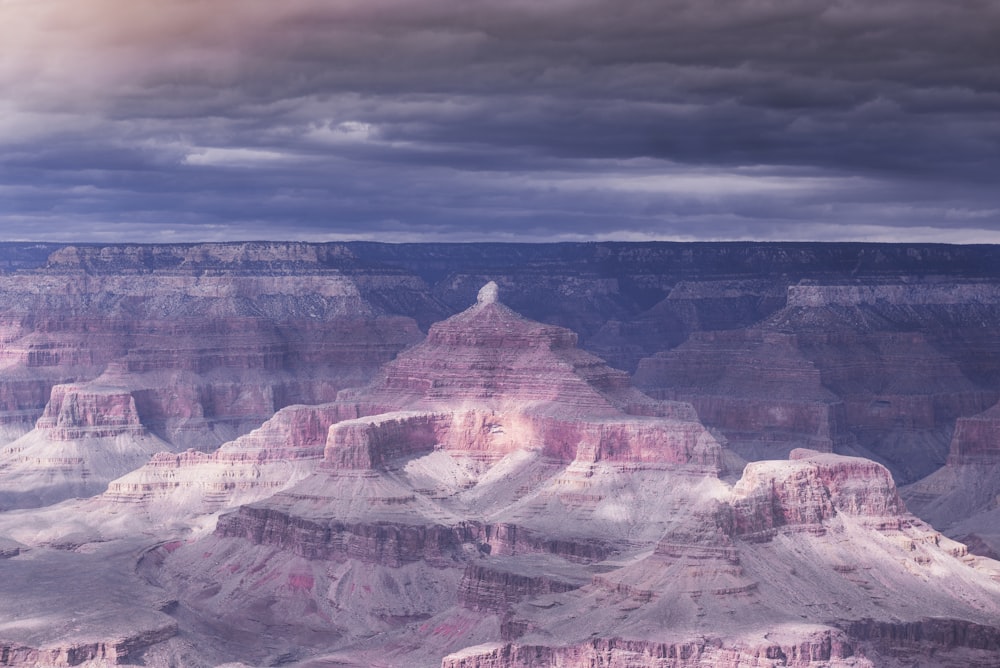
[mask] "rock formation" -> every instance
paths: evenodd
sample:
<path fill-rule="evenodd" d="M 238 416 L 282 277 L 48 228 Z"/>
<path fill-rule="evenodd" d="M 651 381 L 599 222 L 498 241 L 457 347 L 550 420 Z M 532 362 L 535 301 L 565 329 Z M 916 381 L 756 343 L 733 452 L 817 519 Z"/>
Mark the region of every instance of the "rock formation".
<path fill-rule="evenodd" d="M 70 494 L 98 496 L 0 513 L 0 665 L 341 665 L 460 666 L 605 665 L 995 666 L 1000 655 L 996 537 L 991 406 L 1000 392 L 1000 302 L 995 291 L 1000 255 L 991 248 L 833 244 L 692 244 L 434 245 L 236 243 L 232 244 L 80 246 L 0 245 L 0 478 L 8 506 L 46 504 Z M 947 466 L 901 494 L 937 527 L 908 514 L 892 480 L 912 481 L 946 461 Z M 631 387 L 631 369 L 651 397 Z"/>
<path fill-rule="evenodd" d="M 159 551 L 153 576 L 202 619 L 219 617 L 232 628 L 247 629 L 250 611 L 265 608 L 264 629 L 287 628 L 285 644 L 271 638 L 272 651 L 315 653 L 318 661 L 453 666 L 527 666 L 594 661 L 623 666 L 753 662 L 757 665 L 876 665 L 914 653 L 935 653 L 986 667 L 1000 649 L 1000 571 L 906 512 L 887 468 L 870 460 L 802 449 L 792 450 L 790 460 L 751 463 L 733 487 L 719 479 L 724 449 L 698 422 L 689 405 L 641 399 L 616 372 L 579 350 L 567 331 L 525 320 L 496 299 L 494 286 L 486 286 L 475 306 L 431 328 L 426 339 L 385 366 L 368 387 L 342 393 L 337 405 L 360 416 L 331 423 L 322 460 L 307 477 L 282 491 L 220 516 L 214 535 Z"/>
<path fill-rule="evenodd" d="M 924 478 L 904 488 L 903 495 L 909 508 L 915 513 L 949 535 L 968 544 L 972 552 L 993 558 L 1000 558 L 1000 508 L 997 500 L 1000 495 L 1000 403 L 977 415 L 961 418 L 957 422 L 946 465 Z"/>
<path fill-rule="evenodd" d="M 56 385 L 52 390 L 51 398 L 33 430 L 0 450 L 0 509 L 46 505 L 74 496 L 86 497 L 101 492 L 111 480 L 141 466 L 154 454 L 169 448 L 168 444 L 149 433 L 140 421 L 133 396 L 127 389 L 90 384 Z"/>
<path fill-rule="evenodd" d="M 0 296 L 5 304 L 0 316 L 0 361 L 6 381 L 0 385 L 0 422 L 12 439 L 25 433 L 41 414 L 53 385 L 95 380 L 131 391 L 141 421 L 150 431 L 179 448 L 211 449 L 257 426 L 284 405 L 330 401 L 340 389 L 365 382 L 379 365 L 421 336 L 412 321 L 378 312 L 363 300 L 353 282 L 335 270 L 320 266 L 313 249 L 305 245 L 118 247 L 64 247 L 52 253 L 44 267 L 0 275 Z"/>
<path fill-rule="evenodd" d="M 780 456 L 799 446 L 870 456 L 887 464 L 900 481 L 911 482 L 943 465 L 955 420 L 981 411 L 996 401 L 996 388 L 975 381 L 964 370 L 973 360 L 946 345 L 958 331 L 981 331 L 1000 316 L 1000 294 L 988 284 L 937 283 L 930 285 L 891 284 L 865 285 L 790 285 L 786 306 L 752 327 L 735 331 L 694 333 L 684 344 L 641 361 L 635 376 L 637 385 L 649 394 L 692 402 L 707 425 L 719 428 L 745 459 Z"/>
<path fill-rule="evenodd" d="M 645 666 L 745 665 L 854 666 L 906 665 L 917 657 L 935 655 L 935 662 L 987 666 L 996 661 L 1000 647 L 994 565 L 978 571 L 963 549 L 904 511 L 886 468 L 870 461 L 796 449 L 790 461 L 752 463 L 724 501 L 700 505 L 701 516 L 666 533 L 653 550 L 599 575 L 571 593 L 547 592 L 514 607 L 507 622 L 508 638 L 462 649 L 443 658 L 443 667 L 572 665 Z M 990 591 L 970 607 L 961 599 L 969 586 Z M 929 619 L 928 609 L 942 616 Z M 878 623 L 873 618 L 895 620 Z"/>

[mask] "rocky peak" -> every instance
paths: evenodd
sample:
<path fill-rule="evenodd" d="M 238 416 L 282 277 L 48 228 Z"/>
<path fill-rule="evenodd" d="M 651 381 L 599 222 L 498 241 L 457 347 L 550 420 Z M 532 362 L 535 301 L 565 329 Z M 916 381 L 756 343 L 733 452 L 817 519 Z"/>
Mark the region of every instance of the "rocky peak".
<path fill-rule="evenodd" d="M 577 344 L 577 334 L 561 327 L 539 323 L 525 318 L 500 301 L 498 285 L 492 280 L 480 289 L 476 304 L 454 316 L 431 326 L 427 338 L 429 343 L 444 346 L 455 346 L 504 350 L 547 347 L 551 349 L 574 348 Z"/>
<path fill-rule="evenodd" d="M 499 297 L 499 289 L 497 285 L 494 281 L 490 281 L 481 288 L 477 296 L 477 303 L 480 305 L 492 304 L 497 302 Z"/>
<path fill-rule="evenodd" d="M 646 415 L 675 414 L 664 403 L 654 401 L 631 386 L 627 373 L 607 366 L 601 359 L 577 348 L 577 335 L 568 329 L 527 319 L 501 302 L 497 285 L 492 281 L 481 287 L 475 304 L 463 311 L 431 326 L 426 340 L 402 353 L 366 388 L 342 392 L 339 399 L 364 404 L 367 413 L 400 410 L 437 410 L 454 406 L 455 402 L 501 408 L 532 406 L 531 410 L 580 416 L 619 415 L 624 412 Z"/>

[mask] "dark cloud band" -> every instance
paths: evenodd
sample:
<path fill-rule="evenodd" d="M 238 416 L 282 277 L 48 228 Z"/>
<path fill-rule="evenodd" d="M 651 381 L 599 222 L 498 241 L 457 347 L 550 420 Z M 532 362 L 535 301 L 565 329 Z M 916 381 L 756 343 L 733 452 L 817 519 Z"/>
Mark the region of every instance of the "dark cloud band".
<path fill-rule="evenodd" d="M 507 2 L 464 0 L 343 2 L 236 0 L 120 3 L 109 0 L 0 3 L 4 51 L 0 67 L 0 217 L 7 238 L 115 233 L 147 238 L 151 227 L 175 230 L 166 237 L 265 236 L 276 238 L 372 237 L 377 238 L 814 238 L 993 241 L 1000 235 L 1000 197 L 993 192 L 1000 167 L 1000 83 L 996 71 L 1000 11 L 995 2 L 896 0 L 875 4 L 850 1 L 595 1 Z"/>

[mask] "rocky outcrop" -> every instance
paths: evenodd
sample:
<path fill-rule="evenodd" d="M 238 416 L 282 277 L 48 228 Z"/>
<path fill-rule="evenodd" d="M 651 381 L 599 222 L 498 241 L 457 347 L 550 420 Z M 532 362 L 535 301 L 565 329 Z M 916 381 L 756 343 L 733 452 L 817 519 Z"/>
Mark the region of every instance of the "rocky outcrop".
<path fill-rule="evenodd" d="M 868 619 L 859 620 L 846 625 L 844 629 L 852 638 L 871 643 L 881 649 L 898 650 L 903 646 L 924 646 L 946 649 L 962 647 L 993 652 L 995 657 L 1000 655 L 1000 629 L 963 620 L 926 617 L 912 622 L 897 622 Z"/>
<path fill-rule="evenodd" d="M 89 384 L 55 385 L 49 402 L 34 429 L 0 450 L 0 507 L 12 508 L 45 505 L 74 496 L 88 496 L 103 491 L 110 481 L 140 466 L 154 454 L 168 448 L 168 444 L 150 434 L 140 422 L 133 397 L 127 389 Z"/>
<path fill-rule="evenodd" d="M 748 539 L 767 539 L 777 530 L 784 529 L 823 532 L 825 523 L 839 513 L 880 521 L 887 517 L 897 516 L 906 510 L 889 473 L 884 466 L 870 460 L 797 449 L 792 452 L 788 462 L 765 461 L 748 464 L 739 482 L 734 486 L 730 533 Z"/>
<path fill-rule="evenodd" d="M 87 438 L 104 438 L 120 436 L 143 436 L 148 433 L 140 421 L 133 396 L 127 389 L 92 385 L 60 385 L 53 388 L 50 400 L 36 424 L 36 429 L 42 431 L 48 439 L 55 441 L 66 441 Z"/>
<path fill-rule="evenodd" d="M 330 429 L 325 452 L 325 461 L 332 467 L 338 469 L 365 469 L 382 468 L 391 460 L 430 452 L 443 438 L 446 427 L 451 421 L 449 415 L 425 414 L 386 413 L 373 418 L 365 418 L 336 424 Z"/>
<path fill-rule="evenodd" d="M 968 544 L 972 553 L 996 559 L 1000 545 L 1000 511 L 997 507 L 997 498 L 1000 493 L 1000 405 L 995 405 L 981 414 L 958 419 L 945 466 L 922 479 L 901 489 L 901 493 L 911 511 L 954 538 Z"/>
<path fill-rule="evenodd" d="M 216 536 L 243 538 L 255 544 L 272 546 L 309 559 L 341 562 L 349 559 L 396 568 L 408 563 L 419 561 L 441 564 L 448 564 L 459 554 L 463 543 L 474 543 L 479 531 L 477 527 L 461 525 L 455 527 L 410 525 L 379 523 L 348 523 L 333 521 L 324 522 L 293 515 L 263 506 L 248 505 L 221 517 L 216 529 Z"/>
<path fill-rule="evenodd" d="M 598 417 L 618 414 L 627 409 L 643 414 L 655 414 L 659 409 L 649 398 L 632 388 L 627 374 L 611 368 L 597 357 L 576 348 L 577 335 L 566 329 L 527 320 L 496 299 L 495 283 L 485 286 L 476 304 L 465 311 L 431 327 L 425 341 L 402 353 L 382 370 L 369 387 L 342 392 L 338 401 L 363 403 L 378 413 L 404 408 L 424 410 L 470 402 L 503 409 L 508 404 L 523 406 L 535 405 L 538 412 L 556 406 L 563 414 L 572 409 L 578 416 Z"/>
<path fill-rule="evenodd" d="M 913 661 L 945 662 L 984 668 L 995 664 L 998 649 L 995 629 L 959 620 L 926 618 L 912 623 L 879 623 L 872 620 L 859 620 L 842 629 L 818 632 L 794 644 L 768 643 L 736 645 L 719 638 L 697 638 L 686 642 L 666 643 L 615 638 L 592 640 L 582 644 L 562 647 L 513 643 L 477 646 L 446 656 L 442 662 L 442 668 L 529 668 L 558 665 L 583 665 L 617 668 L 640 666 L 682 668 L 688 666 L 743 666 L 848 667 L 857 668 L 884 665 L 912 665 Z"/>
<path fill-rule="evenodd" d="M 472 453 L 495 461 L 519 448 L 536 448 L 553 460 L 565 463 L 576 461 L 591 462 L 653 463 L 700 466 L 712 471 L 721 468 L 721 453 L 717 443 L 694 418 L 691 411 L 679 411 L 689 419 L 639 418 L 630 417 L 597 421 L 573 421 L 545 416 L 525 415 L 510 411 L 470 410 L 452 413 L 395 412 L 340 422 L 331 427 L 324 456 L 327 465 L 335 469 L 382 469 L 394 460 L 428 453 L 436 449 Z"/>
<path fill-rule="evenodd" d="M 1000 403 L 981 413 L 973 416 L 961 418 L 957 421 L 947 461 L 947 466 L 959 466 L 970 464 L 992 465 L 1000 462 Z"/>
<path fill-rule="evenodd" d="M 353 407 L 328 404 L 320 406 L 291 406 L 283 409 L 259 428 L 224 445 L 212 453 L 189 450 L 179 453 L 162 452 L 154 455 L 146 465 L 111 482 L 98 504 L 139 507 L 152 516 L 211 513 L 241 503 L 247 503 L 280 490 L 303 478 L 322 460 L 330 425 L 346 418 L 356 417 Z"/>
<path fill-rule="evenodd" d="M 0 559 L 6 559 L 19 555 L 25 548 L 25 546 L 15 541 L 5 537 L 0 537 Z"/>
<path fill-rule="evenodd" d="M 345 522 L 327 518 L 311 518 L 265 504 L 246 505 L 219 518 L 215 534 L 224 538 L 241 538 L 258 545 L 274 546 L 309 559 L 341 562 L 349 559 L 391 567 L 421 561 L 441 566 L 460 562 L 463 552 L 492 554 L 504 556 L 550 554 L 573 562 L 590 563 L 603 560 L 615 551 L 614 545 L 595 537 L 575 540 L 547 535 L 541 532 L 510 524 L 485 525 L 478 522 L 457 522 L 452 525 L 408 524 L 379 521 Z M 415 502 L 413 497 L 383 497 L 374 501 L 383 504 L 404 504 Z"/>
<path fill-rule="evenodd" d="M 62 646 L 48 646 L 39 648 L 3 642 L 0 638 L 0 666 L 27 668 L 42 666 L 60 667 L 65 666 L 109 666 L 126 664 L 141 656 L 142 652 L 148 648 L 172 638 L 177 632 L 177 624 L 169 623 L 162 627 L 119 638 L 72 642 Z"/>
<path fill-rule="evenodd" d="M 571 575 L 557 575 L 533 569 L 522 560 L 504 565 L 494 563 L 470 563 L 466 568 L 458 589 L 458 601 L 464 607 L 476 611 L 503 614 L 523 599 L 537 597 L 542 595 L 563 593 L 577 589 L 587 581 Z"/>

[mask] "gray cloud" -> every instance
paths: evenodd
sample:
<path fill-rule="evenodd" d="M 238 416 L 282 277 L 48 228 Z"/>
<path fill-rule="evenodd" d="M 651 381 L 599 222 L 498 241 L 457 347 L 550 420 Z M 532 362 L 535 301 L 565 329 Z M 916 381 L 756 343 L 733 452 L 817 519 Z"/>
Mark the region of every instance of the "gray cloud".
<path fill-rule="evenodd" d="M 1000 241 L 1000 197 L 993 192 L 1000 164 L 1000 10 L 995 2 L 759 0 L 552 0 L 548 2 L 463 0 L 373 0 L 366 2 L 232 0 L 119 3 L 114 0 L 5 1 L 0 11 L 0 233 L 7 238 L 149 238 L 162 228 L 161 240 L 214 238 L 543 239 L 588 238 L 787 238 Z"/>

